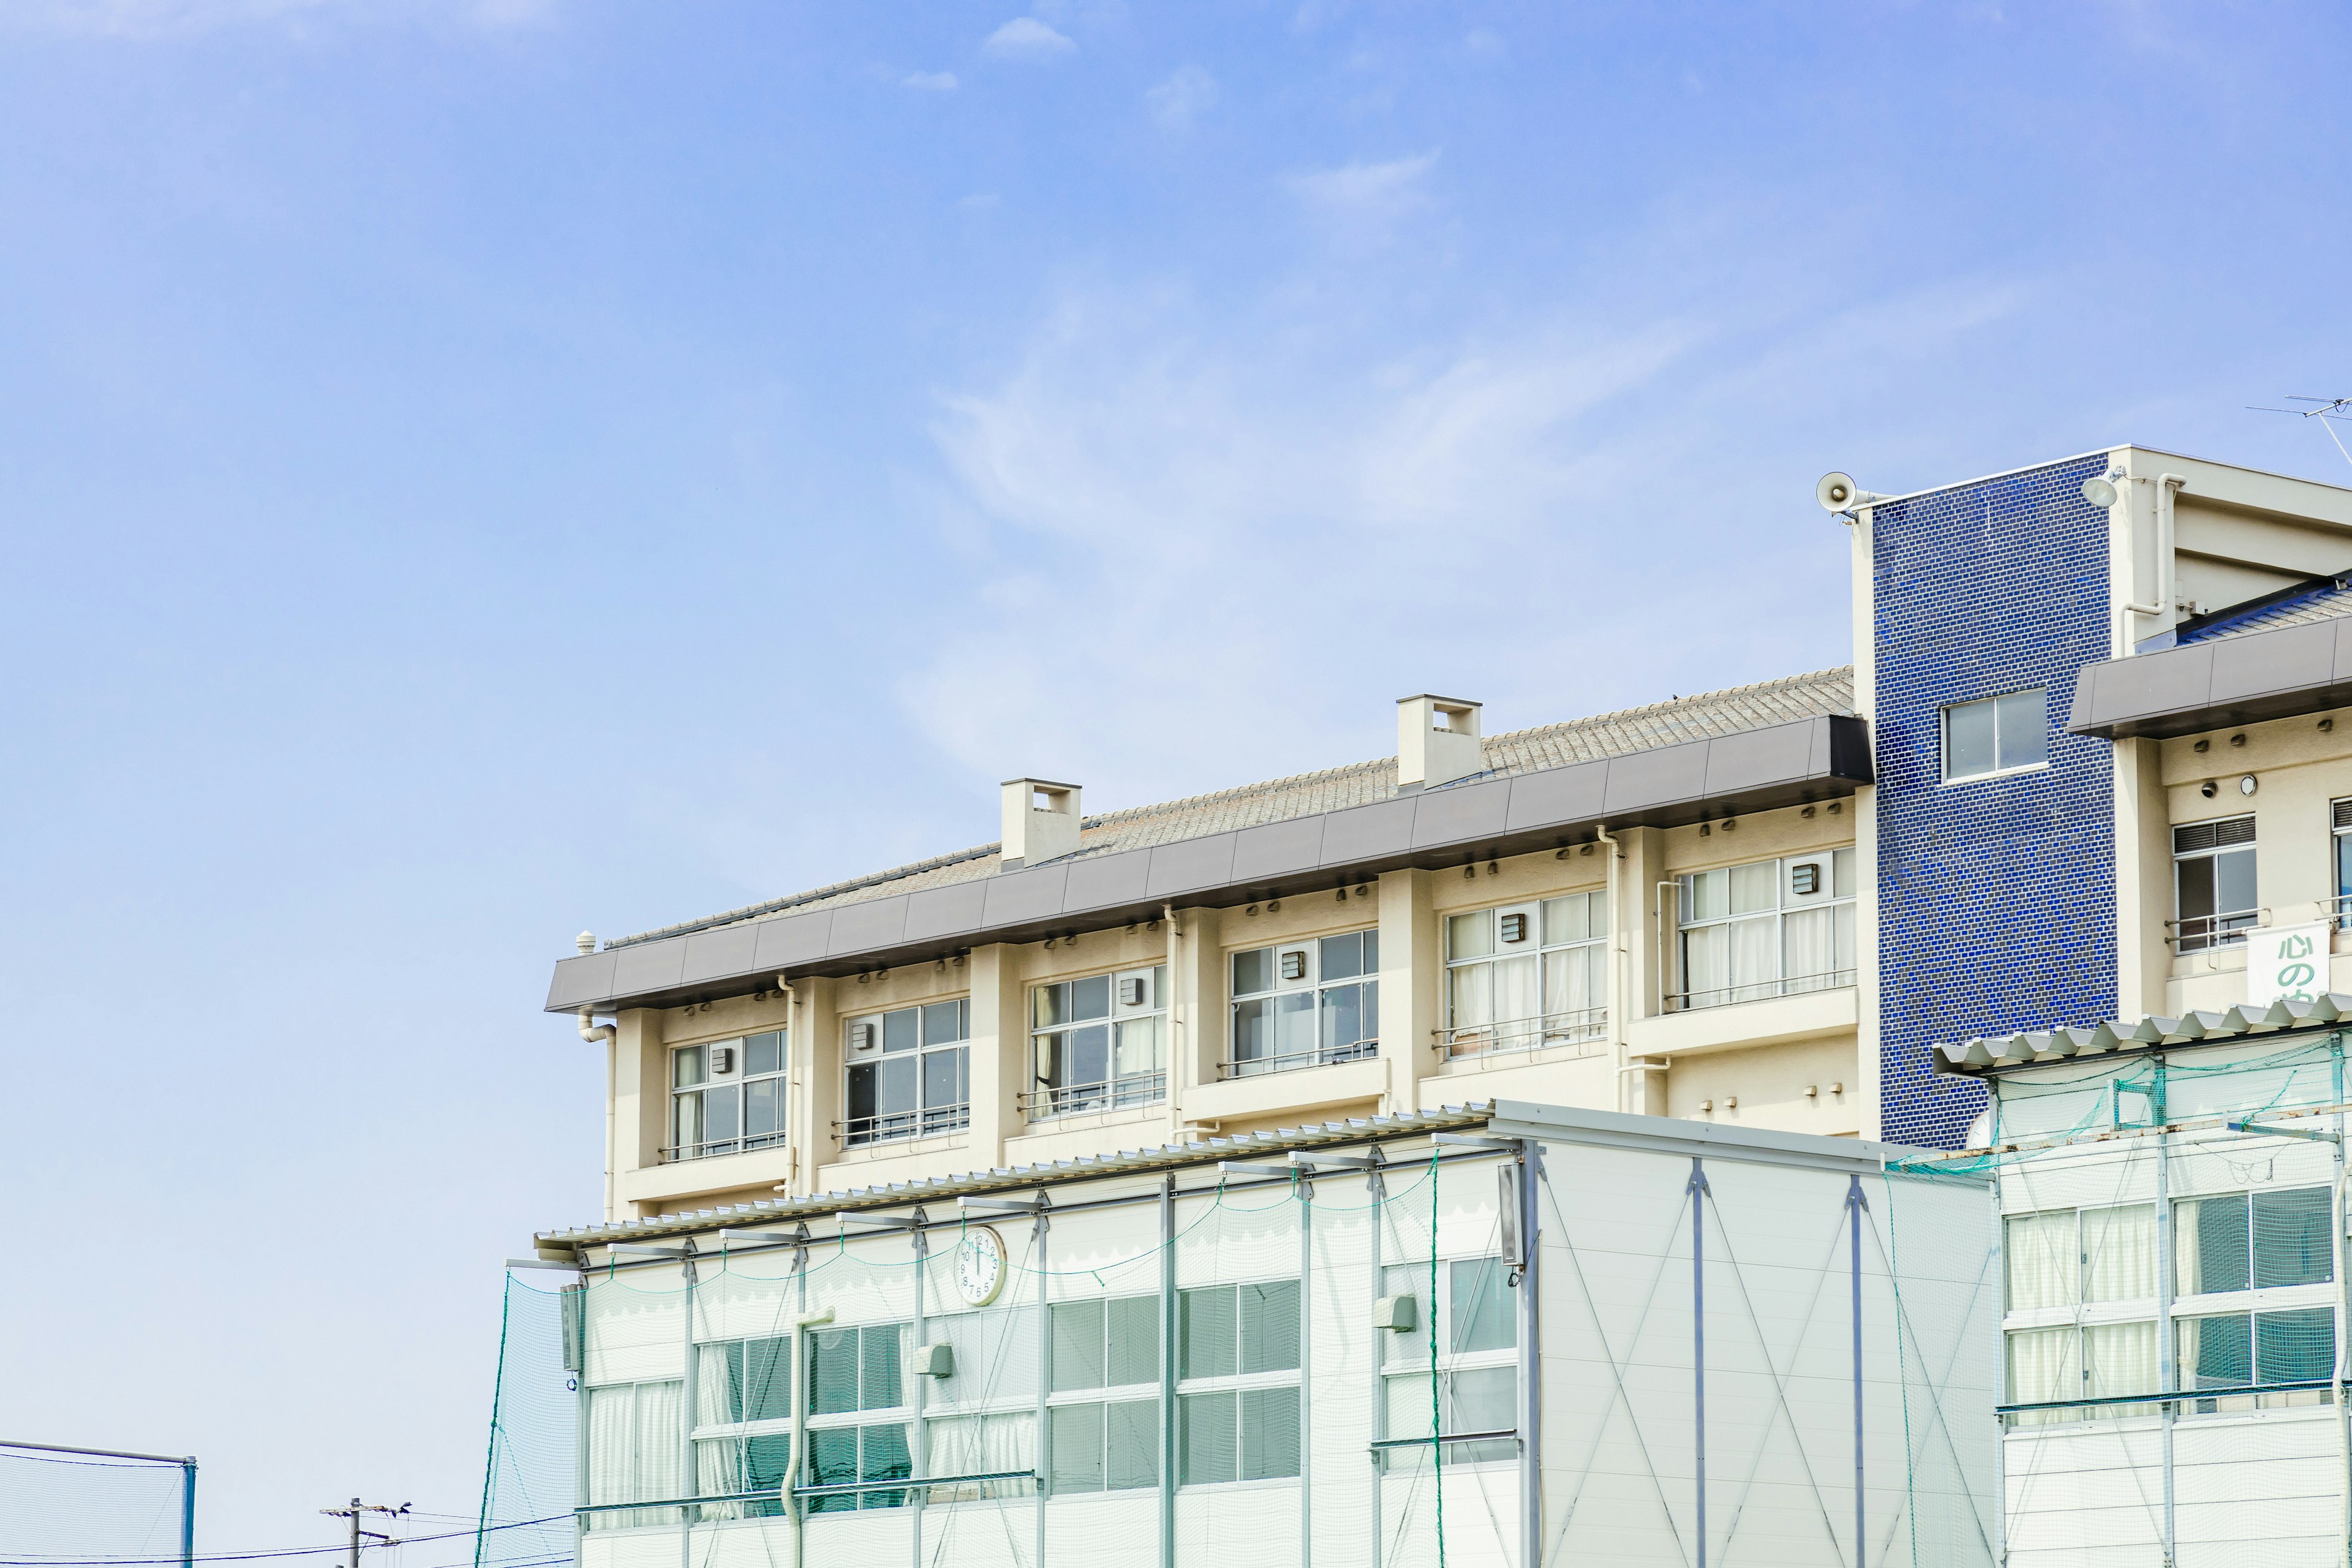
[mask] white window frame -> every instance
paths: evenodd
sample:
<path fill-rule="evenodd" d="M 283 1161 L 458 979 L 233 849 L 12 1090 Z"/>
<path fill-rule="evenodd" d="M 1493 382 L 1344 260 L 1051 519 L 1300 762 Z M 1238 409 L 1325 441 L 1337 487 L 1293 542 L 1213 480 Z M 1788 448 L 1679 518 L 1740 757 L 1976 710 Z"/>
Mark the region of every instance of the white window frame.
<path fill-rule="evenodd" d="M 1676 879 L 1675 977 L 1680 988 L 1664 995 L 1665 1011 L 1689 1011 L 1853 986 L 1857 983 L 1859 961 L 1855 910 L 1860 865 L 1856 850 L 1850 845 L 1682 873 Z M 1690 985 L 1693 937 L 1707 940 L 1720 929 L 1727 954 L 1740 925 L 1769 921 L 1773 923 L 1774 975 L 1695 991 Z M 1854 965 L 1804 974 L 1790 974 L 1789 930 L 1791 917 L 1826 910 L 1832 913 L 1832 952 L 1843 946 L 1854 955 Z M 1730 912 L 1727 895 L 1725 913 L 1701 916 L 1696 912 L 1700 878 L 1725 876 L 1728 889 L 1733 874 L 1760 867 L 1773 867 L 1774 903 L 1769 907 Z M 1808 895 L 1793 892 L 1799 867 L 1817 864 L 1828 877 L 1826 890 Z M 1849 890 L 1838 891 L 1842 880 Z"/>
<path fill-rule="evenodd" d="M 1168 1458 L 1178 1488 L 1281 1486 L 1296 1482 L 1310 1459 L 1303 1441 L 1298 1443 L 1297 1466 L 1286 1476 L 1240 1477 L 1242 1451 L 1238 1433 L 1235 1452 L 1236 1478 L 1231 1480 L 1192 1481 L 1185 1479 L 1184 1421 L 1187 1398 L 1230 1393 L 1236 1395 L 1236 1421 L 1245 1424 L 1241 1395 L 1270 1390 L 1295 1390 L 1300 1404 L 1301 1431 L 1304 1427 L 1307 1394 L 1303 1380 L 1303 1365 L 1310 1326 L 1307 1279 L 1286 1273 L 1256 1279 L 1212 1281 L 1180 1289 L 1176 1331 L 1171 1342 L 1162 1343 L 1162 1356 L 1175 1359 L 1165 1370 L 1174 1373 L 1174 1438 Z M 1235 1317 L 1236 1372 L 1188 1376 L 1183 1361 L 1183 1295 L 1195 1290 L 1239 1289 L 1286 1283 L 1297 1286 L 1298 1353 L 1291 1366 L 1251 1372 L 1238 1370 L 1239 1340 L 1243 1331 L 1238 1302 Z"/>
<path fill-rule="evenodd" d="M 1514 1387 L 1510 1438 L 1491 1438 L 1482 1442 L 1444 1444 L 1444 1466 L 1516 1462 L 1517 1342 L 1520 1329 L 1507 1267 L 1498 1255 L 1477 1253 L 1439 1258 L 1440 1300 L 1433 1306 L 1429 1300 L 1429 1265 L 1420 1262 L 1387 1266 L 1382 1272 L 1382 1295 L 1412 1295 L 1417 1304 L 1414 1330 L 1379 1331 L 1384 1410 L 1393 1411 L 1401 1398 L 1419 1412 L 1426 1408 L 1430 1372 L 1429 1342 L 1433 1327 L 1438 1347 L 1436 1364 L 1444 1424 L 1438 1436 L 1464 1431 L 1454 1392 L 1454 1378 L 1461 1373 L 1510 1372 Z M 1500 1304 L 1512 1338 L 1504 1345 L 1475 1350 L 1454 1350 L 1456 1298 L 1452 1287 L 1457 1264 L 1489 1265 L 1488 1277 L 1500 1284 Z M 1391 1468 L 1405 1467 L 1417 1458 L 1424 1461 L 1434 1444 L 1422 1443 L 1383 1449 L 1383 1462 Z M 1407 1435 L 1391 1430 L 1386 1434 L 1391 1439 Z"/>
<path fill-rule="evenodd" d="M 1372 1013 L 1377 1022 L 1380 969 L 1377 924 L 1354 930 L 1227 950 L 1223 959 L 1229 989 L 1226 1049 L 1219 1067 L 1221 1077 L 1236 1078 L 1367 1059 L 1380 1054 L 1377 1026 L 1371 1037 L 1326 1046 L 1322 1040 L 1325 1017 L 1336 1010 L 1335 994 L 1340 991 L 1358 987 L 1370 997 Z M 1242 1058 L 1238 1053 L 1244 1007 L 1301 996 L 1311 996 L 1312 1043 L 1305 1049 Z M 1353 973 L 1325 981 L 1321 970 L 1323 943 L 1346 937 L 1369 938 L 1374 948 L 1372 963 Z M 1271 988 L 1244 993 L 1232 986 L 1235 965 L 1245 954 L 1267 952 L 1274 980 Z M 1300 973 L 1286 979 L 1283 971 L 1291 954 L 1304 954 Z"/>
<path fill-rule="evenodd" d="M 1449 914 L 1444 917 L 1446 1026 L 1437 1043 L 1442 1057 L 1448 1058 L 1606 1042 L 1609 1015 L 1609 915 L 1605 888 Z M 1536 956 L 1538 1012 L 1530 1017 L 1465 1019 L 1461 1004 L 1465 987 L 1476 987 L 1476 972 L 1520 956 Z M 1586 1008 L 1556 1010 L 1549 1006 L 1555 964 L 1576 963 L 1600 971 L 1591 992 L 1600 1000 Z M 1457 956 L 1454 948 L 1464 922 L 1484 918 L 1488 934 L 1487 952 Z M 1554 939 L 1556 908 L 1564 926 L 1570 900 L 1583 904 L 1587 936 Z M 1515 942 L 1504 940 L 1507 915 L 1524 919 L 1526 934 Z M 1493 1014 L 1490 972 L 1486 1013 Z"/>
<path fill-rule="evenodd" d="M 1168 971 L 1165 963 L 1130 968 L 1032 985 L 1029 990 L 1028 1089 L 1019 1097 L 1024 1115 L 1034 1122 L 1074 1114 L 1156 1104 L 1167 1099 Z M 1066 1056 L 1076 1048 L 1068 1037 L 1097 1026 L 1104 1028 L 1105 1074 L 1098 1081 L 1050 1082 L 1043 1068 L 1050 1053 L 1056 1065 L 1055 1078 L 1065 1076 Z M 1105 1013 L 1041 1023 L 1049 1009 L 1048 995 L 1058 991 L 1068 995 L 1097 980 L 1108 982 Z M 1134 1066 L 1130 1031 L 1146 1037 L 1145 1065 Z M 1129 1005 L 1123 998 L 1128 986 L 1140 981 L 1143 1001 Z"/>
<path fill-rule="evenodd" d="M 805 1454 L 799 1485 L 815 1485 L 814 1438 L 819 1433 L 870 1427 L 901 1427 L 911 1470 L 921 1468 L 916 1446 L 923 1434 L 919 1427 L 913 1382 L 917 1375 L 908 1361 L 913 1324 L 899 1319 L 868 1323 L 832 1324 L 809 1331 L 806 1358 L 793 1372 L 803 1385 L 794 1396 Z M 818 1414 L 816 1382 L 813 1370 L 816 1335 L 854 1331 L 858 1335 L 859 1405 L 852 1410 Z M 863 1378 L 866 1363 L 865 1333 L 883 1330 L 897 1330 L 897 1373 L 898 1403 L 887 1406 L 866 1405 Z M 909 1477 L 903 1488 L 894 1483 L 868 1491 L 835 1493 L 807 1500 L 810 1512 L 845 1512 L 911 1506 L 919 1483 Z M 853 1508 L 839 1507 L 842 1499 L 850 1499 Z M 818 1508 L 820 1502 L 832 1503 L 832 1508 Z"/>
<path fill-rule="evenodd" d="M 657 1163 L 672 1163 L 785 1146 L 788 1142 L 790 1044 L 787 1031 L 782 1028 L 670 1047 L 669 1058 L 668 1141 L 659 1152 Z M 713 1093 L 732 1090 L 735 1105 L 735 1133 L 719 1139 L 700 1136 L 709 1126 L 709 1101 Z M 766 1088 L 773 1097 L 775 1128 L 763 1133 L 745 1131 L 754 1088 Z M 774 1038 L 778 1057 L 773 1069 L 752 1073 L 750 1061 L 751 1042 Z M 709 1069 L 713 1051 L 731 1049 L 731 1067 L 722 1075 Z M 695 1076 L 690 1083 L 683 1080 L 691 1063 Z"/>
<path fill-rule="evenodd" d="M 2216 909 L 2207 915 L 2183 915 L 2182 870 L 2189 862 L 2217 862 L 2223 857 L 2242 854 L 2252 858 L 2259 900 L 2261 866 L 2258 825 L 2253 813 L 2242 812 L 2172 826 L 2174 916 L 2170 921 L 2176 951 L 2184 954 L 2244 945 L 2248 930 L 2260 923 L 2261 905 L 2237 910 Z M 2206 828 L 2215 830 L 2216 842 L 2186 849 L 2181 848 L 2182 835 Z M 2245 824 L 2245 837 L 2219 842 L 2220 831 Z M 2214 882 L 2215 903 L 2219 905 L 2219 867 L 2216 863 L 2207 874 Z"/>
<path fill-rule="evenodd" d="M 958 1133 L 969 1127 L 971 1083 L 970 1067 L 971 1010 L 969 995 L 872 1011 L 843 1019 L 843 1117 L 835 1125 L 836 1137 L 845 1148 Z M 878 1109 L 865 1117 L 852 1115 L 857 1072 L 871 1068 L 879 1097 L 883 1068 L 895 1060 L 909 1061 L 915 1082 L 913 1108 L 896 1111 Z M 954 1054 L 960 1098 L 950 1102 L 927 1103 L 933 1058 Z M 887 1047 L 887 1019 L 908 1012 L 916 1015 L 914 1044 L 894 1051 Z M 926 1044 L 933 1016 L 953 1010 L 957 1037 Z M 872 1026 L 871 1044 L 862 1048 L 857 1046 L 860 1026 Z"/>
<path fill-rule="evenodd" d="M 1939 779 L 1944 785 L 1970 784 L 2048 769 L 2048 688 L 2029 686 L 1945 706 L 1939 710 Z M 2031 692 L 2042 695 L 2042 755 L 2037 761 L 2003 766 L 1998 762 L 2001 753 L 1999 703 Z M 1950 736 L 1953 714 L 1979 707 L 1990 708 L 1994 717 L 1994 768 L 1964 773 L 1954 773 Z"/>

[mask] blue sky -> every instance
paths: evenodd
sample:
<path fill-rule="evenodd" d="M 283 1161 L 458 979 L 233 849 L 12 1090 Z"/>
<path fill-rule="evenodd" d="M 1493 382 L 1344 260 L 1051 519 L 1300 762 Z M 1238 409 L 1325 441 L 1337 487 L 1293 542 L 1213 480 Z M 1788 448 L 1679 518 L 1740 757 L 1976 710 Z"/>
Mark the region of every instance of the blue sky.
<path fill-rule="evenodd" d="M 332 1539 L 315 1510 L 359 1491 L 461 1513 L 478 1486 L 501 1258 L 598 1202 L 601 1056 L 537 1008 L 573 931 L 640 930 L 993 837 L 998 778 L 1076 778 L 1099 810 L 1386 753 L 1395 696 L 1431 689 L 1484 699 L 1496 731 L 1844 662 L 1845 537 L 1810 500 L 1825 468 L 1895 492 L 2128 440 L 2344 482 L 2352 472 L 2315 425 L 2242 410 L 2288 393 L 2352 393 L 2343 285 L 2348 21 L 2332 6 L 1047 5 L 575 4 L 573 0 L 13 0 L 0 17 L 0 983 L 9 999 L 0 1173 L 26 1228 L 0 1310 L 0 1399 L 13 1436 L 198 1454 L 212 1549 Z"/>

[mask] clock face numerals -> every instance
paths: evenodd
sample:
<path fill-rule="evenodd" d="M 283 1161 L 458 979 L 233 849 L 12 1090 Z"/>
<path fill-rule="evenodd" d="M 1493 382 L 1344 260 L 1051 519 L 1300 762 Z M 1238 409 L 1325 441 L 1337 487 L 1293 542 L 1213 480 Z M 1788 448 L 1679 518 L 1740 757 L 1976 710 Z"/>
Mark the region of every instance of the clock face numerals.
<path fill-rule="evenodd" d="M 1006 1274 L 1006 1256 L 1003 1242 L 993 1227 L 983 1226 L 968 1229 L 955 1250 L 954 1279 L 960 1295 L 972 1307 L 986 1306 L 994 1300 L 1003 1288 Z"/>

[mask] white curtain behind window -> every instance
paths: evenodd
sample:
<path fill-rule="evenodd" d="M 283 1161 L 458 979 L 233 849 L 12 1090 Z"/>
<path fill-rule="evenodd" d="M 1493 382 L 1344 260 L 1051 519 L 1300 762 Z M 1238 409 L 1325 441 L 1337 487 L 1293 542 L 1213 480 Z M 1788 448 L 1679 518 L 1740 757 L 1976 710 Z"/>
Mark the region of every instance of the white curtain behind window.
<path fill-rule="evenodd" d="M 1529 1020 L 1535 1019 L 1542 1009 L 1539 998 L 1539 960 L 1532 953 L 1496 962 L 1494 966 L 1494 1005 L 1496 1020 L 1509 1026 L 1500 1031 L 1506 1044 L 1526 1044 Z"/>
<path fill-rule="evenodd" d="M 2145 1205 L 2082 1211 L 2081 1248 L 2084 1255 L 2084 1300 L 2094 1303 L 2149 1298 L 2156 1294 L 2156 1228 L 2154 1206 Z"/>
<path fill-rule="evenodd" d="M 697 1473 L 694 1496 L 730 1496 L 746 1490 L 742 1439 L 728 1437 L 696 1443 Z M 703 1504 L 699 1517 L 705 1521 L 743 1518 L 740 1504 Z"/>
<path fill-rule="evenodd" d="M 1789 993 L 1792 994 L 1821 989 L 1846 983 L 1838 974 L 1835 908 L 1819 908 L 1790 912 L 1783 927 Z"/>
<path fill-rule="evenodd" d="M 636 1384 L 638 1394 L 635 1440 L 637 1460 L 636 1494 L 639 1500 L 668 1499 L 686 1495 L 684 1476 L 685 1406 L 683 1381 Z"/>
<path fill-rule="evenodd" d="M 1775 994 L 1780 975 L 1779 918 L 1769 916 L 1760 919 L 1733 921 L 1729 927 L 1732 994 L 1725 1000 L 1742 1001 L 1763 998 Z"/>
<path fill-rule="evenodd" d="M 2011 1332 L 2007 1336 L 2011 1403 L 2030 1404 L 2081 1397 L 2076 1331 L 2069 1327 Z M 2055 1411 L 2021 1413 L 2016 1419 L 2023 1426 L 2074 1418 L 2069 1413 Z"/>
<path fill-rule="evenodd" d="M 2006 1222 L 2004 1248 L 2009 1278 L 2009 1307 L 2011 1310 L 2075 1305 L 2079 1299 L 2080 1263 L 2075 1214 L 2071 1210 L 2053 1213 L 2011 1216 Z"/>
<path fill-rule="evenodd" d="M 1448 973 L 1451 1026 L 1457 1035 L 1455 1049 L 1483 1049 L 1491 1044 L 1491 1034 L 1486 1032 L 1495 1020 L 1492 964 L 1477 963 L 1451 969 Z"/>
<path fill-rule="evenodd" d="M 2082 1331 L 2085 1377 L 2081 1398 L 2152 1393 L 2159 1390 L 2156 1325 L 2151 1321 L 2088 1326 Z M 2121 1416 L 2151 1413 L 2151 1406 L 2127 1405 L 2097 1412 L 2102 1416 Z"/>
<path fill-rule="evenodd" d="M 1688 994 L 1688 1006 L 1714 1005 L 1727 1000 L 1729 979 L 1728 932 L 1724 926 L 1713 926 L 1685 932 L 1683 942 L 1682 989 Z"/>

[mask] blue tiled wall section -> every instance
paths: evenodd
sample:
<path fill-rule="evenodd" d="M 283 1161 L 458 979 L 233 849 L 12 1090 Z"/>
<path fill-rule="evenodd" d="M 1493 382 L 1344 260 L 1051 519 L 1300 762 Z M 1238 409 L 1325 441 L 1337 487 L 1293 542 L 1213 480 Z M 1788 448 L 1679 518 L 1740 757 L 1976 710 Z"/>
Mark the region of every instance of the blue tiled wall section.
<path fill-rule="evenodd" d="M 2082 499 L 2080 484 L 2107 467 L 2103 454 L 1924 495 L 1877 510 L 1874 544 L 1882 1131 L 1890 1142 L 1957 1148 L 1986 1100 L 1979 1085 L 1933 1074 L 1928 1052 L 1938 1040 L 2113 1017 L 2116 993 L 2112 781 L 2109 743 L 2063 731 L 2077 670 L 2108 656 L 2107 515 Z M 1956 702 L 2038 686 L 2049 690 L 2048 768 L 1948 786 L 1941 782 L 1941 709 Z"/>

